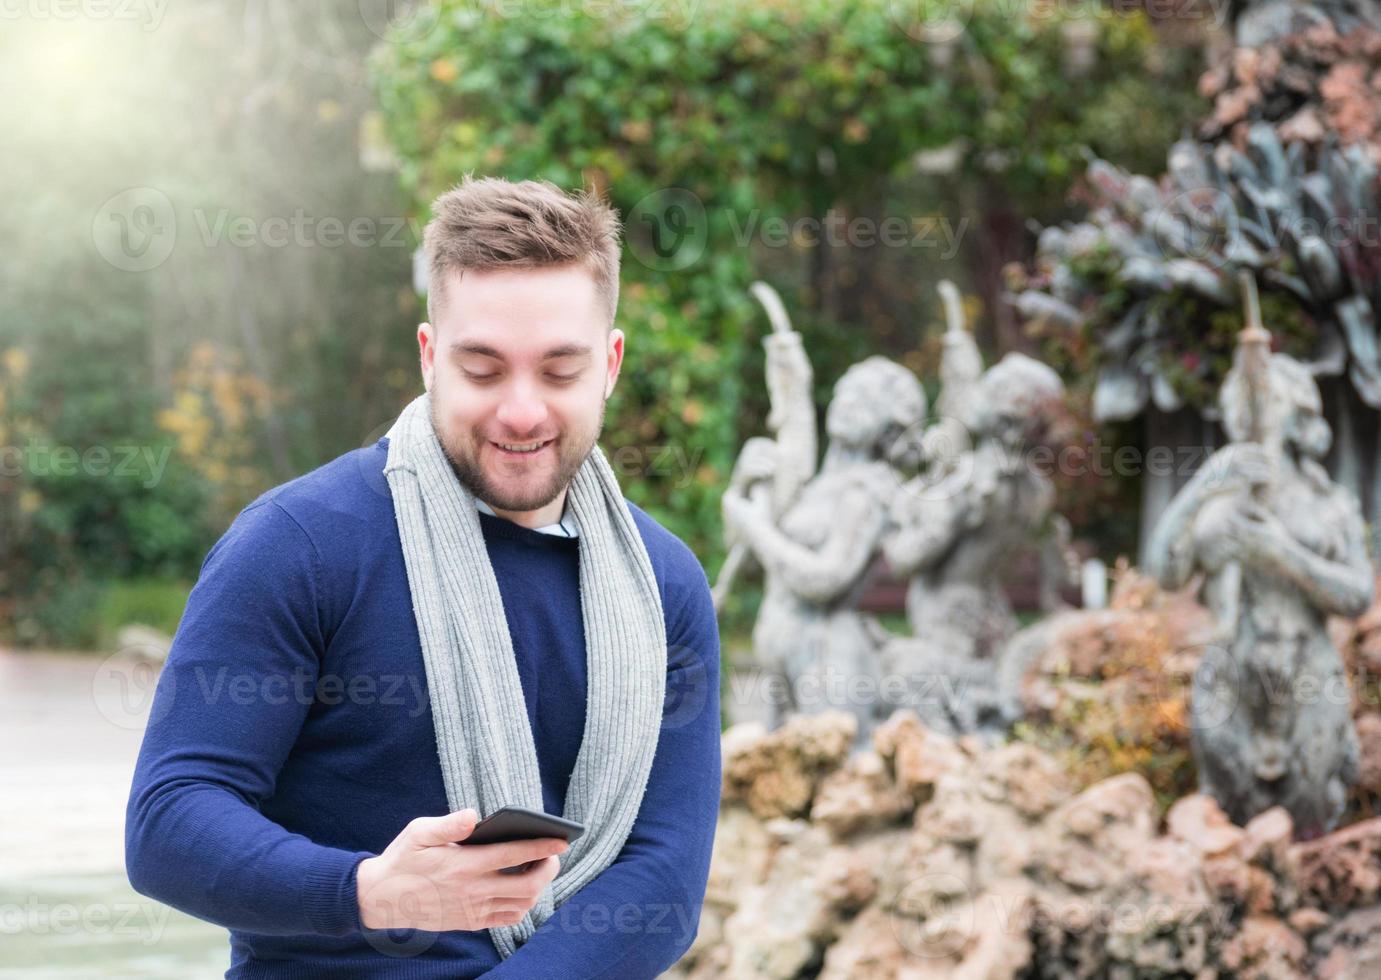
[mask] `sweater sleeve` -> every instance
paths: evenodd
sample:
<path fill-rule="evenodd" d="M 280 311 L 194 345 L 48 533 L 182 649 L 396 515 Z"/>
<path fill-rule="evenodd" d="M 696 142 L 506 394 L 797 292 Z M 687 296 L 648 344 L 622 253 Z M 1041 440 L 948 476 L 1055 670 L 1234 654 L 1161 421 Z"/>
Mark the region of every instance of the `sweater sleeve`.
<path fill-rule="evenodd" d="M 317 589 L 318 558 L 311 540 L 286 511 L 270 499 L 247 507 L 209 553 L 188 603 L 157 685 L 132 784 L 125 826 L 126 869 L 132 886 L 142 894 L 227 928 L 266 934 L 347 935 L 361 927 L 355 881 L 358 864 L 371 854 L 322 846 L 267 819 L 258 807 L 273 792 L 277 776 L 303 725 L 315 687 L 324 643 Z"/>
<path fill-rule="evenodd" d="M 497 980 L 551 978 L 626 980 L 656 977 L 683 956 L 696 936 L 707 881 L 721 793 L 719 636 L 711 595 L 703 572 L 695 562 L 697 577 L 674 618 L 669 613 L 667 694 L 657 748 L 642 804 L 629 836 L 617 859 L 602 873 L 569 898 L 518 950 L 483 976 Z"/>

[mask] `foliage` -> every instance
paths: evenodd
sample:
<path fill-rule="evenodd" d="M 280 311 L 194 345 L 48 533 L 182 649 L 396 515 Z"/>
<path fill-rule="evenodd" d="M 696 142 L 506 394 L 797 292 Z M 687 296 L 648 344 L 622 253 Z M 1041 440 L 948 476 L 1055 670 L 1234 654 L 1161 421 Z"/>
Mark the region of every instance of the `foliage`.
<path fill-rule="evenodd" d="M 688 540 L 711 568 L 718 563 L 718 497 L 739 443 L 763 430 L 762 317 L 745 292 L 757 276 L 778 284 L 812 352 L 821 404 L 848 363 L 881 349 L 924 371 L 936 256 L 926 248 L 816 247 L 794 230 L 782 246 L 765 244 L 763 221 L 841 213 L 882 218 L 959 213 L 1000 186 L 1033 216 L 1059 208 L 1081 144 L 1133 167 L 1155 160 L 1183 116 L 1191 51 L 1157 46 L 1143 16 L 1097 16 L 1088 69 L 1067 71 L 1069 16 L 1031 8 L 1021 18 L 981 1 L 962 34 L 947 43 L 923 43 L 899 4 L 707 0 L 694 5 L 579 5 L 539 0 L 512 7 L 442 0 L 434 30 L 401 29 L 383 45 L 354 5 L 253 3 L 172 8 L 156 33 L 88 19 L 22 19 L 0 35 L 0 78 L 10 96 L 0 108 L 13 184 L 27 189 L 0 213 L 0 235 L 19 244 L 0 272 L 0 450 L 83 459 L 74 473 L 39 472 L 27 461 L 0 477 L 0 642 L 69 645 L 96 642 L 113 582 L 192 580 L 209 545 L 253 496 L 376 437 L 418 387 L 411 335 L 421 311 L 409 281 L 416 226 L 433 196 L 469 171 L 603 186 L 629 221 L 622 313 L 633 353 L 612 405 L 606 443 L 628 493 Z M 177 242 L 164 263 L 142 271 L 116 267 L 95 246 L 102 207 L 132 188 L 151 188 L 172 206 Z M 673 212 L 649 194 L 681 186 L 705 209 L 698 258 L 665 260 Z M 373 243 L 333 245 L 312 231 L 328 220 L 369 222 Z M 950 148 L 960 153 L 947 178 L 916 176 L 916 152 Z M 273 244 L 269 224 L 306 218 L 307 240 Z M 126 445 L 142 454 L 131 478 L 100 470 Z M 379 44 L 369 85 L 364 53 Z M 227 231 L 241 223 L 252 232 L 242 244 Z M 734 608 L 752 608 L 751 582 Z M 860 301 L 831 302 L 845 288 Z"/>
<path fill-rule="evenodd" d="M 1076 366 L 1084 381 L 1096 371 L 1092 392 L 1094 414 L 1101 419 L 1129 419 L 1149 404 L 1166 413 L 1188 406 L 1209 419 L 1216 416 L 1215 396 L 1230 365 L 1236 336 L 1243 324 L 1238 276 L 1249 273 L 1259 293 L 1263 323 L 1272 333 L 1272 348 L 1312 364 L 1317 373 L 1336 375 L 1346 369 L 1355 392 L 1370 407 L 1381 405 L 1381 366 L 1375 338 L 1378 268 L 1374 236 L 1358 229 L 1371 223 L 1381 187 L 1371 149 L 1360 143 L 1342 148 L 1334 137 L 1318 147 L 1285 135 L 1290 127 L 1257 120 L 1242 134 L 1245 147 L 1178 140 L 1166 155 L 1168 175 L 1155 181 L 1094 158 L 1088 169 L 1084 195 L 1091 207 L 1087 219 L 1066 228 L 1048 227 L 1042 232 L 1033 273 L 1011 268 L 1007 278 L 1034 330 L 1057 348 L 1072 337 L 1082 359 Z M 1308 75 L 1316 65 L 1290 65 L 1296 75 Z"/>
<path fill-rule="evenodd" d="M 869 324 L 829 321 L 818 278 L 803 270 L 825 262 L 821 249 L 795 234 L 788 248 L 770 254 L 751 230 L 772 219 L 823 218 L 833 209 L 862 214 L 890 196 L 879 188 L 913 179 L 917 152 L 958 146 L 957 179 L 998 182 L 1020 202 L 1059 200 L 1086 144 L 1119 159 L 1145 159 L 1160 152 L 1173 133 L 1168 122 L 1182 105 L 1153 77 L 1178 55 L 1153 48 L 1153 33 L 1142 16 L 1091 16 L 1093 57 L 1086 71 L 1069 69 L 1071 13 L 979 2 L 958 37 L 937 43 L 919 40 L 931 25 L 911 21 L 904 5 L 875 0 L 843 4 L 829 0 L 705 0 L 684 17 L 674 5 L 612 5 L 574 11 L 555 0 L 526 2 L 520 17 L 462 0 L 442 0 L 432 29 L 401 31 L 374 58 L 374 86 L 414 209 L 424 218 L 434 197 L 469 173 L 600 187 L 626 217 L 628 242 L 620 323 L 629 335 L 630 368 L 610 409 L 607 449 L 679 446 L 692 465 L 675 473 L 625 473 L 625 490 L 706 556 L 719 557 L 717 497 L 728 477 L 735 446 L 764 428 L 759 339 L 765 320 L 745 297 L 750 281 L 767 274 L 782 290 L 794 315 L 818 328 L 817 381 L 825 393 L 853 358 L 878 346 Z M 674 187 L 690 192 L 679 200 L 705 212 L 690 246 L 665 263 L 657 252 L 674 212 L 656 195 Z"/>
<path fill-rule="evenodd" d="M 1241 307 L 1224 307 L 1188 290 L 1168 290 L 1145 297 L 1141 308 L 1144 321 L 1156 325 L 1137 355 L 1141 371 L 1164 378 L 1182 402 L 1212 412 L 1222 380 L 1231 366 L 1237 337 L 1245 325 Z M 1058 273 L 1079 283 L 1081 300 L 1076 308 L 1082 319 L 1073 325 L 1037 318 L 1028 323 L 1027 333 L 1039 342 L 1043 358 L 1061 373 L 1078 393 L 1081 403 L 1088 404 L 1099 369 L 1108 357 L 1107 340 L 1138 300 L 1121 275 L 1125 260 L 1105 238 L 1092 243 L 1085 251 L 1070 255 Z M 1259 295 L 1263 322 L 1271 328 L 1273 349 L 1307 361 L 1317 353 L 1320 332 L 1314 317 L 1296 298 L 1284 292 L 1268 291 Z M 1040 268 L 1031 273 L 1013 268 L 1008 272 L 1015 289 L 1049 290 L 1054 269 Z"/>
<path fill-rule="evenodd" d="M 1019 722 L 1014 728 L 1014 736 L 1053 754 L 1079 790 L 1123 772 L 1139 772 L 1151 784 L 1161 808 L 1167 808 L 1175 800 L 1195 790 L 1196 773 L 1188 744 L 1188 723 L 1182 716 L 1183 704 L 1170 702 L 1152 709 L 1128 713 L 1126 707 L 1093 698 L 1067 701 L 1044 723 Z"/>
<path fill-rule="evenodd" d="M 134 340 L 140 324 L 111 310 L 98 326 L 78 316 L 48 320 L 44 343 L 6 347 L 0 372 L 0 396 L 4 401 L 4 480 L 0 480 L 0 535 L 9 544 L 0 575 L 0 618 L 10 641 L 82 646 L 94 640 L 93 604 L 99 600 L 102 581 L 130 576 L 179 574 L 197 567 L 212 529 L 206 525 L 207 488 L 152 422 L 156 396 L 140 346 Z M 123 384 L 109 384 L 112 371 Z"/>
<path fill-rule="evenodd" d="M 1194 789 L 1196 777 L 1190 745 L 1189 703 L 1190 683 L 1198 658 L 1198 647 L 1187 646 L 1176 620 L 1184 611 L 1123 562 L 1118 565 L 1110 611 L 1079 614 L 1082 618 L 1068 625 L 1042 657 L 1026 701 L 1033 710 L 1014 729 L 1015 738 L 1032 743 L 1057 757 L 1079 790 L 1118 773 L 1135 771 L 1147 778 L 1163 808 Z"/>
<path fill-rule="evenodd" d="M 212 343 L 203 342 L 192 349 L 185 365 L 177 370 L 172 377 L 171 405 L 159 410 L 156 417 L 160 428 L 176 437 L 176 450 L 219 496 L 212 510 L 222 517 L 232 517 L 245 500 L 251 499 L 266 482 L 265 468 L 255 452 L 252 423 L 268 415 L 273 394 L 263 380 L 243 370 L 234 351 L 225 352 Z"/>
<path fill-rule="evenodd" d="M 9 23 L 0 38 L 0 75 L 10 97 L 0 107 L 13 185 L 25 189 L 0 212 L 0 235 L 16 245 L 0 273 L 0 643 L 86 647 L 106 640 L 124 614 L 123 582 L 191 582 L 209 548 L 242 506 L 262 492 L 376 436 L 418 385 L 409 347 L 418 304 L 409 286 L 411 246 L 393 175 L 362 170 L 358 139 L 371 100 L 360 80 L 366 50 L 378 40 L 353 6 L 256 3 L 174 8 L 156 33 L 111 20 L 30 18 Z M 100 248 L 102 205 L 136 187 L 164 197 L 171 209 L 175 242 L 165 260 L 149 269 L 127 269 Z M 363 219 L 371 238 L 341 242 L 328 237 L 328 220 L 347 226 Z M 166 622 L 168 606 L 159 603 L 145 611 Z"/>
<path fill-rule="evenodd" d="M 183 580 L 137 579 L 110 583 L 104 591 L 94 613 L 94 628 L 98 643 L 108 647 L 115 642 L 120 628 L 132 624 L 150 627 L 169 636 L 174 634 L 185 608 L 192 583 Z"/>

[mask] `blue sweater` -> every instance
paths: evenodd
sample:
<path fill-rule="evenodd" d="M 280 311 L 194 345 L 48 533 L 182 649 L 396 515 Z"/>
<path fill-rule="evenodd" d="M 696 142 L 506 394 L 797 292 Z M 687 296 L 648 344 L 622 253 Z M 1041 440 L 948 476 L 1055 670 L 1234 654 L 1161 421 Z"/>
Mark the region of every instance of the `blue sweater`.
<path fill-rule="evenodd" d="M 664 606 L 668 647 L 667 698 L 649 783 L 631 834 L 615 863 L 571 898 L 512 956 L 502 962 L 487 931 L 366 930 L 360 922 L 355 873 L 361 860 L 382 852 L 412 818 L 448 813 L 424 668 L 392 501 L 384 475 L 386 438 L 264 494 L 241 512 L 203 564 L 160 678 L 133 780 L 126 821 L 126 870 L 136 891 L 231 930 L 231 978 L 509 978 L 654 977 L 677 960 L 694 939 L 706 885 L 720 792 L 718 632 L 705 574 L 687 546 L 634 505 L 628 505 L 650 555 Z M 579 591 L 578 539 L 561 539 L 482 512 L 479 516 L 504 603 L 539 761 L 546 810 L 559 815 L 585 727 L 586 663 Z"/>

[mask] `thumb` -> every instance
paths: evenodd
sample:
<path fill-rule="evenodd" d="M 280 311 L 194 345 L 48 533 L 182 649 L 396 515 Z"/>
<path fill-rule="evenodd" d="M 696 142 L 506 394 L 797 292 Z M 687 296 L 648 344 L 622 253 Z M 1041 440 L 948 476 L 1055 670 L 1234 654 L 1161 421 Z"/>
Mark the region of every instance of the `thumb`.
<path fill-rule="evenodd" d="M 415 818 L 410 825 L 412 843 L 419 847 L 438 846 L 462 841 L 468 837 L 478 821 L 478 814 L 473 808 L 466 808 L 443 816 Z"/>

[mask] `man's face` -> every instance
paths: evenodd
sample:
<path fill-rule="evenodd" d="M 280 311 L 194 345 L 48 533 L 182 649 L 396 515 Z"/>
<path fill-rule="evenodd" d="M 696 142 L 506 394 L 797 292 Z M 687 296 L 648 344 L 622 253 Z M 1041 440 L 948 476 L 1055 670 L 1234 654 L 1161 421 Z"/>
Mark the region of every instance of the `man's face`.
<path fill-rule="evenodd" d="M 422 323 L 418 335 L 424 380 L 431 395 L 433 422 L 442 446 L 462 484 L 497 511 L 533 512 L 556 500 L 593 448 L 602 426 L 605 401 L 617 378 L 623 354 L 623 332 L 608 329 L 591 272 L 574 265 L 541 269 L 452 272 L 446 281 L 436 323 Z"/>

